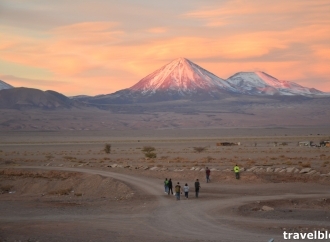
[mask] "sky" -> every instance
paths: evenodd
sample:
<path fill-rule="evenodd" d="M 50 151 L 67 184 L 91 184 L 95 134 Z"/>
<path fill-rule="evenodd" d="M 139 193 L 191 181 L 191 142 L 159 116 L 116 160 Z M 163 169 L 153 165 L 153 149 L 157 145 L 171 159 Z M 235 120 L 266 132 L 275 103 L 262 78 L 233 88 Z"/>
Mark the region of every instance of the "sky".
<path fill-rule="evenodd" d="M 281 80 L 293 81 L 303 86 L 312 87 L 330 93 L 330 0 L 279 0 L 275 1 L 265 0 L 169 0 L 165 1 L 135 0 L 123 0 L 119 1 L 109 0 L 0 0 L 0 80 L 17 87 L 23 86 L 45 90 L 55 90 L 68 96 L 108 94 L 132 86 L 144 77 L 171 61 L 180 57 L 186 58 L 223 79 L 242 71 L 263 71 Z"/>

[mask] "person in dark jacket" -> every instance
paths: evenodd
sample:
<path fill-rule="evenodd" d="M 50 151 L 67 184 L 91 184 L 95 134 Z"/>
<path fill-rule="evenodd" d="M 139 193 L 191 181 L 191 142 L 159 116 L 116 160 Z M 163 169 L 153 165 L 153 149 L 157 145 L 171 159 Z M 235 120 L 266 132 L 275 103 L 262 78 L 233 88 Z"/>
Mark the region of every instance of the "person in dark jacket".
<path fill-rule="evenodd" d="M 210 174 L 211 172 L 209 168 L 207 166 L 206 168 L 206 172 L 205 170 L 206 174 L 206 181 L 207 183 L 210 182 Z"/>
<path fill-rule="evenodd" d="M 168 195 L 170 195 L 170 192 L 173 196 L 173 186 L 171 178 L 168 180 Z"/>
<path fill-rule="evenodd" d="M 198 198 L 199 192 L 199 190 L 201 187 L 198 179 L 196 179 L 195 184 L 195 194 L 196 198 Z"/>

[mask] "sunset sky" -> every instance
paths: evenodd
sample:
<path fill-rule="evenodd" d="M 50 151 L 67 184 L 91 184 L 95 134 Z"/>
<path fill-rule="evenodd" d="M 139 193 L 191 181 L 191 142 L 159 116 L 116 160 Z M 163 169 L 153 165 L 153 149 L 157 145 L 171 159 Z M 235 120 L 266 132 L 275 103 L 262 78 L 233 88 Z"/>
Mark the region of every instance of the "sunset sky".
<path fill-rule="evenodd" d="M 185 57 L 207 70 L 224 79 L 240 71 L 263 71 L 281 80 L 292 81 L 304 86 L 311 87 L 330 93 L 330 0 L 279 0 L 275 1 L 267 0 L 179 0 L 174 1 L 126 0 L 119 1 L 107 0 L 28 0 L 0 0 L 0 79 L 16 87 L 22 86 L 36 88 L 43 90 L 54 90 L 69 96 L 81 94 L 92 95 L 113 93 L 118 90 L 130 87 L 147 75 L 178 57 Z"/>

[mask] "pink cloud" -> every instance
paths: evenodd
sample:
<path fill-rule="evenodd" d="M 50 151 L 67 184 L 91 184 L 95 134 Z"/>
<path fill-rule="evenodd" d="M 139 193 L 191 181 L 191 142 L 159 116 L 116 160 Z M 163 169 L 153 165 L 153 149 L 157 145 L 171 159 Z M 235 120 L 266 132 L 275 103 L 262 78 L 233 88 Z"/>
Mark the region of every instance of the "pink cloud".
<path fill-rule="evenodd" d="M 142 78 L 163 65 L 180 56 L 186 57 L 219 76 L 225 78 L 239 71 L 262 70 L 281 79 L 301 81 L 308 85 L 307 78 L 314 75 L 329 81 L 330 51 L 330 16 L 330 4 L 328 0 L 312 1 L 280 1 L 275 3 L 269 0 L 257 0 L 251 1 L 233 0 L 222 2 L 216 2 L 212 5 L 205 5 L 193 11 L 178 13 L 177 18 L 169 19 L 165 25 L 144 20 L 138 23 L 133 23 L 128 19 L 109 16 L 109 21 L 77 22 L 41 31 L 16 29 L 0 25 L 0 61 L 8 65 L 12 63 L 33 69 L 41 69 L 50 74 L 25 76 L 29 79 L 38 80 L 63 81 L 61 88 L 64 93 L 80 92 L 94 94 L 110 92 L 131 86 Z M 146 9 L 139 9 L 142 19 L 145 15 L 148 20 L 156 14 Z M 96 8 L 101 11 L 100 5 L 83 4 L 80 9 Z M 322 81 L 322 89 L 330 91 L 330 82 Z M 2 74 L 18 76 L 20 74 L 2 72 Z M 308 86 L 317 87 L 312 80 Z M 122 7 L 115 11 L 124 11 Z M 99 83 L 91 87 L 90 83 Z M 131 8 L 128 13 L 133 13 Z"/>

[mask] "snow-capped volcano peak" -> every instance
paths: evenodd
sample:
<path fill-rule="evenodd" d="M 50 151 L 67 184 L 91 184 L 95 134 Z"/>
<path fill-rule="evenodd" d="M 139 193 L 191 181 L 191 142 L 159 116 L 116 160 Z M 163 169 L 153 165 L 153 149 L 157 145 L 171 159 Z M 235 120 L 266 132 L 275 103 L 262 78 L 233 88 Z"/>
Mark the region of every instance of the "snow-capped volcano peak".
<path fill-rule="evenodd" d="M 184 58 L 176 59 L 147 76 L 141 80 L 136 84 L 129 89 L 135 92 L 140 92 L 146 95 L 151 94 L 157 92 L 165 92 L 167 91 L 179 93 L 183 95 L 194 93 L 201 90 L 206 91 L 214 91 L 219 89 L 229 91 L 234 91 L 235 89 L 231 87 L 231 85 L 224 80 L 207 71 L 201 67 L 195 64 L 189 60 Z"/>
<path fill-rule="evenodd" d="M 304 87 L 296 83 L 288 81 L 279 80 L 263 72 L 239 72 L 232 76 L 227 79 L 227 82 L 236 87 L 239 92 L 249 94 L 256 94 L 275 95 L 273 94 L 282 95 L 306 95 L 321 94 L 322 92 L 315 89 L 311 88 Z"/>

